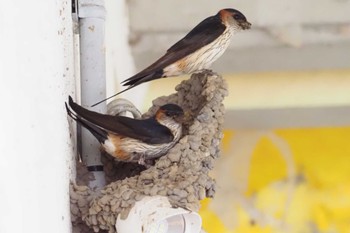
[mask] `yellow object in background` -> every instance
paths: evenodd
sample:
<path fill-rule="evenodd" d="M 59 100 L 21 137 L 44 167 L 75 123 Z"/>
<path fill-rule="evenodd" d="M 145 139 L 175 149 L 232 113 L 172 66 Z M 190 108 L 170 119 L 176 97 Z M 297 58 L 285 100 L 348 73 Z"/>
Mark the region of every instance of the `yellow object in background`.
<path fill-rule="evenodd" d="M 263 136 L 259 139 L 251 154 L 248 181 L 245 192 L 241 194 L 247 202 L 241 202 L 231 203 L 231 197 L 209 200 L 203 200 L 200 212 L 203 219 L 203 227 L 209 233 L 300 233 L 317 232 L 324 233 L 328 232 L 343 233 L 350 233 L 350 127 L 336 128 L 284 129 L 273 130 L 273 133 L 286 142 L 290 149 L 295 169 L 295 177 L 288 179 L 288 169 L 285 159 L 281 151 L 269 137 Z M 231 142 L 237 136 L 231 131 L 226 131 L 223 143 L 223 152 L 222 161 L 226 160 L 229 154 L 225 155 L 229 150 Z M 222 213 L 216 213 L 210 206 L 216 202 L 224 202 L 227 208 L 229 220 L 221 219 Z M 234 227 L 229 227 L 228 221 L 235 222 Z M 217 177 L 217 179 L 230 179 L 227 177 Z M 226 191 L 228 195 L 232 195 L 232 192 Z M 218 192 L 224 188 L 218 187 Z"/>

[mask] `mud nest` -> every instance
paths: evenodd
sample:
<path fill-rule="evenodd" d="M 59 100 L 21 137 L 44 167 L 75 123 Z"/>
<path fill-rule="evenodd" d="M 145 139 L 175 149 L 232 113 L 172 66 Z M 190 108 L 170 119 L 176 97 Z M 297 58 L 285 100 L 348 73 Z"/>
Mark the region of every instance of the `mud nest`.
<path fill-rule="evenodd" d="M 118 214 L 123 218 L 127 217 L 128 212 L 135 202 L 146 196 L 162 195 L 168 197 L 171 204 L 175 207 L 181 207 L 198 212 L 200 206 L 199 201 L 207 197 L 213 197 L 215 192 L 215 182 L 208 174 L 213 167 L 213 162 L 219 155 L 219 145 L 222 138 L 222 128 L 225 110 L 222 102 L 228 92 L 226 83 L 221 76 L 210 71 L 205 71 L 197 74 L 193 74 L 189 80 L 184 81 L 176 87 L 176 93 L 155 99 L 152 106 L 144 117 L 152 115 L 162 105 L 169 103 L 175 103 L 182 107 L 189 116 L 184 124 L 184 130 L 182 138 L 168 153 L 157 160 L 154 165 L 145 170 L 139 170 L 138 174 L 128 177 L 113 181 L 97 192 L 92 191 L 86 186 L 71 185 L 71 211 L 73 227 L 82 223 L 97 232 L 102 231 L 115 232 L 115 224 Z M 131 174 L 136 170 L 130 169 Z"/>

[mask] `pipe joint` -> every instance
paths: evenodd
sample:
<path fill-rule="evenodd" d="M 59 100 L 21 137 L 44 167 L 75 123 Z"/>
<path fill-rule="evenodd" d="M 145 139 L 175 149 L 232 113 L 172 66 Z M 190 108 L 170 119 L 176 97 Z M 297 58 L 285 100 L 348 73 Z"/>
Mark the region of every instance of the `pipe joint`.
<path fill-rule="evenodd" d="M 103 0 L 79 0 L 78 3 L 78 12 L 79 18 L 99 18 L 105 20 L 106 11 L 105 8 L 105 1 Z"/>

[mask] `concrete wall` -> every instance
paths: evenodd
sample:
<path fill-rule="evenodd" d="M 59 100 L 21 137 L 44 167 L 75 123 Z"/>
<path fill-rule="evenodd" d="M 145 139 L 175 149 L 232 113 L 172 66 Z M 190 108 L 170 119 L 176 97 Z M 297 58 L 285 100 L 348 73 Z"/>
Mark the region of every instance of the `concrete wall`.
<path fill-rule="evenodd" d="M 44 0 L 34 1 L 2 1 L 0 8 L 0 77 L 1 81 L 0 88 L 1 111 L 0 122 L 0 204 L 1 208 L 0 217 L 0 233 L 35 232 L 41 233 L 48 232 L 70 232 L 69 192 L 68 187 L 73 158 L 71 139 L 64 103 L 67 99 L 68 94 L 73 94 L 75 85 L 73 51 L 73 39 L 70 1 L 48 1 Z"/>

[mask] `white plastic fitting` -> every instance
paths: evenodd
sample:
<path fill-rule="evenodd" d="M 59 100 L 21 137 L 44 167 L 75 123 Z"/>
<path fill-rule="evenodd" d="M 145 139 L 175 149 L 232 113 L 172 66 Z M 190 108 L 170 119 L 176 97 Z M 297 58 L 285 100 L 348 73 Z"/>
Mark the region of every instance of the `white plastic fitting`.
<path fill-rule="evenodd" d="M 134 104 L 129 101 L 129 100 L 121 98 L 117 98 L 119 99 L 116 99 L 107 104 L 107 114 L 111 115 L 115 115 L 126 116 L 128 112 L 131 113 L 134 119 L 141 119 L 141 115 L 140 111 L 136 108 Z"/>
<path fill-rule="evenodd" d="M 181 208 L 173 208 L 166 197 L 162 196 L 155 196 L 151 197 L 145 197 L 140 201 L 136 202 L 134 207 L 130 211 L 126 219 L 121 219 L 119 214 L 116 223 L 116 229 L 118 233 L 131 233 L 129 232 L 138 233 L 200 233 L 202 221 L 198 213 Z"/>

